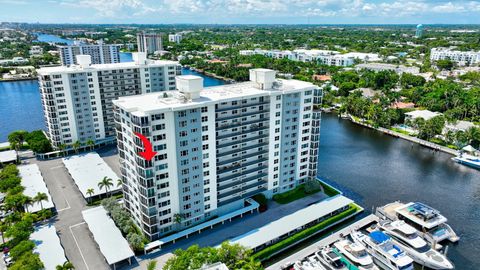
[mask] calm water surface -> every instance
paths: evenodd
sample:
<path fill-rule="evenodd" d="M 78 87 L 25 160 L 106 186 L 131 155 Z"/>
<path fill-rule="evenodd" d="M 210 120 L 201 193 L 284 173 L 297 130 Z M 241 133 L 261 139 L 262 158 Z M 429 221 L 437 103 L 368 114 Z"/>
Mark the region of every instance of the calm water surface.
<path fill-rule="evenodd" d="M 323 114 L 322 119 L 318 175 L 329 182 L 343 190 L 347 196 L 353 199 L 367 209 L 397 200 L 406 201 L 422 201 L 438 209 L 449 219 L 449 223 L 461 237 L 460 243 L 449 246 L 448 257 L 456 264 L 456 269 L 469 270 L 480 269 L 480 172 L 453 162 L 450 155 L 429 150 L 401 139 L 394 138 L 375 131 L 357 126 L 345 120 L 339 120 L 335 115 Z"/>

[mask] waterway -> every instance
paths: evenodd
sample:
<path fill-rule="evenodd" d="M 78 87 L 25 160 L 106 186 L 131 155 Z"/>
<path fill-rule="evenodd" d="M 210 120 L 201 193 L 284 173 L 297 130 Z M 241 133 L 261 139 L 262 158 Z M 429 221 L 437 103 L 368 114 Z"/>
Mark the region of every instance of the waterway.
<path fill-rule="evenodd" d="M 436 152 L 404 140 L 386 135 L 379 132 L 358 126 L 346 120 L 340 120 L 333 114 L 323 114 L 322 119 L 318 174 L 323 179 L 344 191 L 345 195 L 353 199 L 368 210 L 396 200 L 407 202 L 412 201 L 422 201 L 438 209 L 449 219 L 449 223 L 461 237 L 460 243 L 449 245 L 448 256 L 456 265 L 456 269 L 467 270 L 480 269 L 480 209 L 480 172 L 449 160 L 453 156 L 440 152 Z"/>

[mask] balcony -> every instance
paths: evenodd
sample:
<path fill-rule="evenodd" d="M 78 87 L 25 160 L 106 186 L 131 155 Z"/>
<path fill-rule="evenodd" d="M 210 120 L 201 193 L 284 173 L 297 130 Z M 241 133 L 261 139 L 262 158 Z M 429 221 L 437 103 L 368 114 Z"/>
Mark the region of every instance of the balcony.
<path fill-rule="evenodd" d="M 231 158 L 227 160 L 219 162 L 217 162 L 217 167 L 241 160 L 243 159 L 247 159 L 253 157 L 262 155 L 268 153 L 268 150 L 261 150 L 263 151 L 259 151 L 248 154 L 240 154 L 240 155 L 233 158 Z"/>
<path fill-rule="evenodd" d="M 216 122 L 222 121 L 229 120 L 237 118 L 246 117 L 253 115 L 261 114 L 266 113 L 270 112 L 269 111 L 268 109 L 264 109 L 262 110 L 258 110 L 251 112 L 244 113 L 240 113 L 235 115 L 224 117 L 220 117 L 216 119 Z"/>
<path fill-rule="evenodd" d="M 224 166 L 224 168 L 222 169 L 217 169 L 217 174 L 220 174 L 232 171 L 236 169 L 245 168 L 252 165 L 263 162 L 268 160 L 268 158 L 261 158 L 263 159 L 259 159 L 248 162 L 242 163 L 237 161 L 238 165 Z"/>
<path fill-rule="evenodd" d="M 247 183 L 253 180 L 257 180 L 266 181 L 268 180 L 263 177 L 265 177 L 269 174 L 265 173 L 263 173 L 249 177 L 232 181 L 226 184 L 223 184 L 229 181 L 225 181 L 217 182 L 217 191 L 220 190 L 224 190 L 236 185 L 240 185 L 243 183 Z"/>
<path fill-rule="evenodd" d="M 248 137 L 235 140 L 231 142 L 225 143 L 217 143 L 217 150 L 222 148 L 224 147 L 228 147 L 234 145 L 238 145 L 240 140 L 241 143 L 246 142 L 254 141 L 254 140 L 266 138 L 268 137 L 268 134 L 266 133 L 253 137 Z M 249 134 L 247 135 L 251 135 L 253 134 Z"/>
<path fill-rule="evenodd" d="M 221 177 L 217 175 L 217 181 L 219 182 L 223 181 L 227 181 L 234 178 L 244 175 L 263 170 L 268 168 L 267 164 L 263 166 L 257 167 L 249 170 L 243 171 L 227 176 Z"/>
<path fill-rule="evenodd" d="M 263 101 L 265 102 L 255 103 L 248 103 L 237 105 L 239 106 L 229 107 L 216 109 L 215 112 L 220 112 L 233 110 L 237 110 L 248 107 L 264 105 L 270 104 L 270 101 Z"/>
<path fill-rule="evenodd" d="M 231 137 L 236 136 L 253 132 L 262 130 L 266 130 L 270 127 L 266 126 L 261 126 L 263 127 L 258 127 L 252 128 L 252 127 L 249 129 L 243 130 L 240 132 L 229 133 L 229 134 L 218 136 L 217 134 L 217 140 Z"/>
<path fill-rule="evenodd" d="M 235 122 L 230 124 L 226 124 L 217 126 L 216 129 L 218 131 L 227 129 L 234 128 L 247 125 L 254 124 L 262 122 L 269 121 L 269 118 L 260 118 L 262 119 L 258 119 L 251 121 L 239 122 Z"/>
<path fill-rule="evenodd" d="M 244 190 L 248 190 L 252 188 L 266 184 L 266 181 L 258 181 L 249 185 L 241 186 L 236 189 L 220 194 L 217 195 L 217 199 L 221 199 L 240 192 Z M 219 193 L 221 193 L 220 191 Z"/>
<path fill-rule="evenodd" d="M 267 188 L 266 187 L 262 187 L 262 188 L 250 191 L 244 194 L 239 194 L 239 195 L 223 201 L 218 200 L 217 206 L 222 206 L 236 201 L 243 198 L 247 198 L 259 193 L 267 190 Z"/>
<path fill-rule="evenodd" d="M 265 143 L 259 143 L 248 146 L 244 146 L 244 147 L 241 146 L 230 151 L 224 152 L 222 153 L 217 150 L 217 158 L 229 155 L 240 152 L 240 151 L 244 151 L 259 147 L 266 146 L 268 146 L 268 143 L 264 142 Z M 238 140 L 235 144 L 236 145 L 240 144 L 239 143 Z M 220 163 L 219 165 L 221 165 Z"/>

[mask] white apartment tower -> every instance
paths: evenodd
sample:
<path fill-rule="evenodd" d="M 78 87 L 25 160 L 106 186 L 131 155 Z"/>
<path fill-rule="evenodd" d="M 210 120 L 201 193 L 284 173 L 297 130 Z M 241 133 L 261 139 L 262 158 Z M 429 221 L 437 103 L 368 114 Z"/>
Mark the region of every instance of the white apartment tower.
<path fill-rule="evenodd" d="M 176 43 L 177 43 L 177 44 L 181 42 L 182 38 L 183 38 L 181 34 L 169 34 L 168 36 L 169 42 Z"/>
<path fill-rule="evenodd" d="M 430 54 L 430 60 L 433 61 L 443 60 L 448 59 L 462 66 L 468 65 L 467 66 L 476 64 L 480 63 L 480 51 L 462 51 L 454 50 L 446 48 L 432 48 Z"/>
<path fill-rule="evenodd" d="M 120 63 L 120 45 L 110 44 L 111 45 L 97 44 L 82 44 L 78 45 L 59 46 L 58 48 L 62 65 L 73 65 L 77 63 L 76 55 L 91 55 L 91 64 L 103 64 Z"/>
<path fill-rule="evenodd" d="M 47 127 L 46 134 L 55 148 L 61 145 L 72 145 L 75 141 L 86 142 L 91 139 L 97 143 L 115 140 L 115 133 L 112 100 L 125 96 L 170 90 L 175 90 L 175 76 L 181 75 L 181 67 L 177 62 L 169 61 L 159 61 L 147 60 L 144 53 L 134 53 L 134 62 L 92 65 L 90 56 L 86 55 L 77 56 L 78 65 L 46 67 L 37 70 L 38 74 L 43 108 Z"/>
<path fill-rule="evenodd" d="M 252 69 L 250 73 L 250 82 L 219 86 L 203 89 L 203 78 L 195 76 L 177 76 L 177 91 L 149 94 L 120 98 L 114 101 L 117 139 L 122 174 L 125 205 L 145 233 L 152 241 L 173 231 L 182 229 L 243 207 L 245 199 L 261 192 L 268 196 L 289 190 L 306 181 L 316 177 L 320 118 L 320 113 L 313 109 L 315 94 L 320 95 L 318 87 L 310 83 L 294 80 L 276 80 L 274 71 L 265 69 Z M 140 133 L 149 138 L 157 155 L 148 162 L 137 153 L 144 151 L 144 146 L 135 133 Z"/>
<path fill-rule="evenodd" d="M 157 33 L 151 33 L 139 32 L 141 33 L 137 33 L 137 43 L 138 51 L 140 52 L 144 52 L 148 54 L 153 54 L 154 52 L 163 50 L 162 39 L 161 34 Z"/>

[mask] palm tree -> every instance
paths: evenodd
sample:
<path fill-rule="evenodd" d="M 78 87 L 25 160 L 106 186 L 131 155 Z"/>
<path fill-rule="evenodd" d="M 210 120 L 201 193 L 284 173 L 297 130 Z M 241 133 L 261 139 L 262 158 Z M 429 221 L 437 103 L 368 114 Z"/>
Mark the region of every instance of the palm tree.
<path fill-rule="evenodd" d="M 78 153 L 78 151 L 81 145 L 81 142 L 77 140 L 77 141 L 74 142 L 72 146 L 76 153 Z"/>
<path fill-rule="evenodd" d="M 95 143 L 92 139 L 88 139 L 86 143 L 90 148 L 90 150 L 93 150 Z"/>
<path fill-rule="evenodd" d="M 42 192 L 38 192 L 33 199 L 35 200 L 33 201 L 39 202 L 41 206 L 42 211 L 43 210 L 43 206 L 42 201 L 44 201 L 48 202 L 49 200 L 47 194 Z"/>
<path fill-rule="evenodd" d="M 56 270 L 71 270 L 75 269 L 75 268 L 71 262 L 67 261 L 66 261 L 62 264 L 64 265 L 58 265 L 56 266 Z"/>
<path fill-rule="evenodd" d="M 92 197 L 94 193 L 94 189 L 93 188 L 89 188 L 86 190 L 86 194 L 90 196 L 89 197 L 90 203 L 92 199 L 90 198 Z"/>
<path fill-rule="evenodd" d="M 114 184 L 112 179 L 105 176 L 98 184 L 99 189 L 105 189 L 108 196 L 109 188 L 112 187 Z"/>
<path fill-rule="evenodd" d="M 33 205 L 35 201 L 35 200 L 30 197 L 27 196 L 26 200 L 25 198 L 25 203 L 24 205 L 27 213 L 28 211 L 29 213 L 28 208 L 29 206 L 33 206 Z"/>
<path fill-rule="evenodd" d="M 64 156 L 65 156 L 65 150 L 67 147 L 67 145 L 65 144 L 60 144 L 58 147 L 58 148 L 61 152 L 61 155 Z"/>
<path fill-rule="evenodd" d="M 117 187 L 118 187 L 122 186 L 123 182 L 121 179 L 118 179 L 117 182 Z"/>
<path fill-rule="evenodd" d="M 147 265 L 147 270 L 155 270 L 157 265 L 157 261 L 155 260 L 149 260 L 149 261 Z"/>

